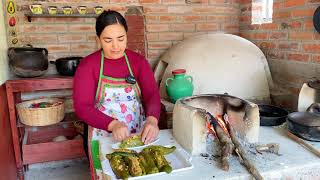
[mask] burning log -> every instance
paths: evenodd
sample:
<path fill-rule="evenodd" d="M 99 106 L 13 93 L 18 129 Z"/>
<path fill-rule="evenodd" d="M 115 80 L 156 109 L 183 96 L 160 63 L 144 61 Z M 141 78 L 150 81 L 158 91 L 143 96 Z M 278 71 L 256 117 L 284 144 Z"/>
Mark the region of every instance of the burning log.
<path fill-rule="evenodd" d="M 225 126 L 221 124 L 222 123 L 218 121 L 209 113 L 207 113 L 207 115 L 210 120 L 214 119 L 217 121 L 212 121 L 211 126 L 208 128 L 213 132 L 215 133 L 216 137 L 218 137 L 219 142 L 222 148 L 221 151 L 221 167 L 224 171 L 228 171 L 229 169 L 229 165 L 228 160 L 234 149 L 234 144 L 233 144 Z M 222 127 L 224 128 L 221 128 Z M 213 128 L 215 129 L 212 129 Z"/>
<path fill-rule="evenodd" d="M 208 126 L 211 132 L 213 131 L 222 146 L 221 160 L 222 168 L 223 170 L 227 170 L 229 169 L 229 165 L 228 161 L 230 154 L 234 151 L 238 156 L 240 160 L 241 164 L 243 164 L 252 175 L 258 180 L 263 180 L 263 178 L 255 166 L 247 157 L 246 153 L 237 137 L 235 132 L 229 122 L 226 114 L 226 118 L 222 118 L 222 116 L 213 117 L 210 113 L 206 112 L 207 119 L 208 119 L 211 126 Z"/>

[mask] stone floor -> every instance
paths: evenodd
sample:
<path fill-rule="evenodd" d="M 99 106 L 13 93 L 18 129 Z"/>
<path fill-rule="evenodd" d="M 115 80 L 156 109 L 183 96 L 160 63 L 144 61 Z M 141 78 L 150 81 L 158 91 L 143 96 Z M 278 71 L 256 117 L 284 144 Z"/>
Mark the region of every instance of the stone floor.
<path fill-rule="evenodd" d="M 90 178 L 90 174 L 89 163 L 87 159 L 73 159 L 75 160 L 56 161 L 54 162 L 42 163 L 30 165 L 28 170 L 25 174 L 25 179 L 28 180 L 89 180 Z"/>

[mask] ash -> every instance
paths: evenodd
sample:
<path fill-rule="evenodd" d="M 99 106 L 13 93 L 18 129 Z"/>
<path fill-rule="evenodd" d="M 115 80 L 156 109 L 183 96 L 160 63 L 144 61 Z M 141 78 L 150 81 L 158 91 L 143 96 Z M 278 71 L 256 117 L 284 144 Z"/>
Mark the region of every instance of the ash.
<path fill-rule="evenodd" d="M 272 164 L 276 163 L 278 158 L 282 155 L 278 155 L 273 153 L 266 152 L 260 153 L 257 152 L 255 148 L 259 145 L 263 145 L 264 144 L 254 143 L 249 143 L 240 138 L 238 134 L 237 133 L 237 137 L 243 149 L 245 150 L 247 158 L 260 170 L 262 171 L 271 169 L 273 166 Z M 199 155 L 203 157 L 203 158 L 217 162 L 220 162 L 221 147 L 218 140 L 214 135 L 210 134 L 207 136 L 206 143 L 207 143 L 206 148 L 207 152 L 206 153 L 202 153 Z M 241 164 L 239 164 L 239 157 L 234 153 L 233 153 L 229 161 L 230 169 L 236 169 L 240 168 L 235 166 L 241 166 Z M 219 166 L 219 163 L 215 165 Z"/>

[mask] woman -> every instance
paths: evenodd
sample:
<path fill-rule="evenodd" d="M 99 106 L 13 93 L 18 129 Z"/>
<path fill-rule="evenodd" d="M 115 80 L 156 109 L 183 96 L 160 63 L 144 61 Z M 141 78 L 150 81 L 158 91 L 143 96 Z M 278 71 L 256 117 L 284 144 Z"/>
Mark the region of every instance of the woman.
<path fill-rule="evenodd" d="M 129 137 L 131 133 L 141 133 L 143 142 L 147 144 L 153 141 L 157 136 L 159 132 L 158 121 L 160 114 L 160 97 L 157 85 L 154 78 L 152 70 L 147 60 L 142 56 L 134 52 L 127 49 L 127 34 L 128 28 L 124 17 L 118 12 L 109 10 L 102 13 L 96 20 L 96 35 L 102 49 L 95 52 L 89 55 L 83 59 L 77 69 L 74 79 L 74 89 L 73 95 L 75 111 L 78 117 L 89 125 L 95 128 L 104 130 L 112 133 L 113 138 L 117 141 L 121 141 Z"/>

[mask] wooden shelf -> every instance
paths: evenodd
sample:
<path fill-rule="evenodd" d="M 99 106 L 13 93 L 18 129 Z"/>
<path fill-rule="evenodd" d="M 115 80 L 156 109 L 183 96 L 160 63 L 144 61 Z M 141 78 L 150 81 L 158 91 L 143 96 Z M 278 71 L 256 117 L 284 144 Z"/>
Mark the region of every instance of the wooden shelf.
<path fill-rule="evenodd" d="M 76 116 L 75 113 L 66 113 L 64 119 L 61 121 L 55 124 L 46 126 L 29 126 L 22 123 L 21 122 L 19 118 L 16 119 L 19 119 L 17 123 L 17 127 L 24 127 L 29 129 L 36 128 L 42 128 L 51 126 L 55 126 L 60 125 L 67 124 L 79 121 Z"/>
<path fill-rule="evenodd" d="M 53 15 L 49 14 L 40 14 L 26 13 L 25 15 L 30 23 L 32 20 L 32 18 L 95 18 L 99 16 L 100 15 L 98 15 L 94 13 L 80 14 L 76 14 L 78 13 L 68 15 L 60 13 L 60 14 Z"/>

